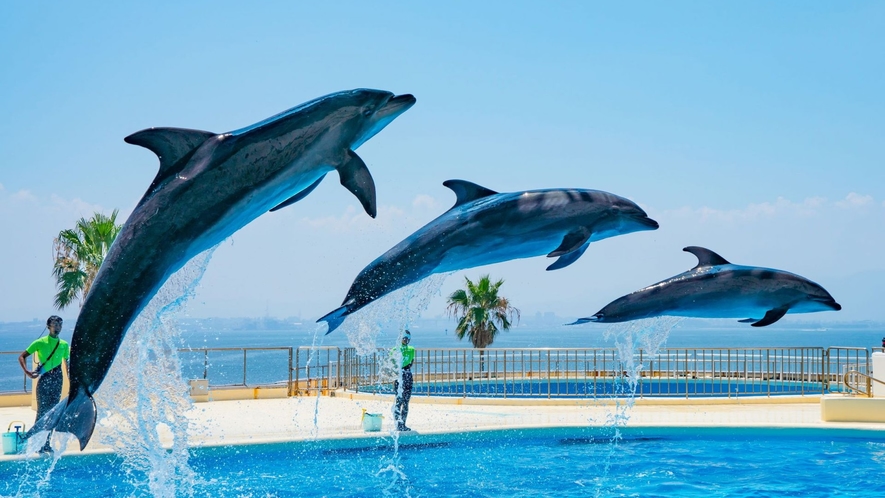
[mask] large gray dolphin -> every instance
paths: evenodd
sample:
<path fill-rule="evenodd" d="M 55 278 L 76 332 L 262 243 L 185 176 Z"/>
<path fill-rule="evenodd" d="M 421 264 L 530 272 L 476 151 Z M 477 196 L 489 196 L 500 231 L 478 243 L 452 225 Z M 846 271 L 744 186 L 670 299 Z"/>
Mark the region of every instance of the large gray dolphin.
<path fill-rule="evenodd" d="M 83 304 L 71 340 L 70 395 L 33 426 L 30 434 L 49 429 L 75 434 L 84 449 L 92 434 L 97 417 L 92 397 L 101 384 L 130 325 L 171 274 L 200 252 L 211 248 L 265 212 L 283 207 L 304 197 L 333 169 L 338 171 L 342 185 L 355 194 L 369 215 L 376 216 L 375 185 L 366 166 L 353 151 L 416 102 L 411 95 L 396 96 L 386 91 L 360 89 L 328 95 L 306 103 L 248 127 L 224 134 L 173 128 L 150 128 L 126 137 L 126 142 L 148 148 L 160 158 L 160 171 L 124 225 L 108 253 Z"/>
<path fill-rule="evenodd" d="M 741 322 L 757 327 L 767 326 L 779 320 L 787 313 L 803 313 L 842 309 L 826 290 L 816 283 L 798 275 L 780 270 L 732 264 L 714 252 L 701 247 L 691 246 L 682 249 L 695 255 L 699 260 L 697 265 L 690 270 L 617 299 L 592 316 L 577 320 L 574 324 L 593 322 L 620 322 L 660 316 L 676 316 L 710 318 L 745 318 Z"/>
<path fill-rule="evenodd" d="M 627 199 L 603 191 L 580 189 L 553 189 L 499 193 L 464 180 L 448 180 L 443 184 L 453 190 L 457 197 L 455 205 L 372 262 L 357 276 L 341 306 L 318 320 L 328 322 L 328 333 L 338 327 L 347 316 L 386 294 L 431 275 L 516 259 L 545 255 L 558 258 L 547 270 L 564 268 L 577 260 L 592 242 L 619 235 L 644 230 L 654 230 L 659 227 L 639 206 Z"/>

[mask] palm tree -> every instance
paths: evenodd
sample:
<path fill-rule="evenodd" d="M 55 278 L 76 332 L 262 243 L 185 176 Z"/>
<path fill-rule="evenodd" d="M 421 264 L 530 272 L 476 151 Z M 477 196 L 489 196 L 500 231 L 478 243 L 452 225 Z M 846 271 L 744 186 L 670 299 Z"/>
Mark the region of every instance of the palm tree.
<path fill-rule="evenodd" d="M 483 369 L 483 363 L 484 349 L 492 344 L 500 330 L 509 330 L 515 315 L 517 323 L 520 316 L 519 310 L 511 305 L 508 299 L 498 295 L 499 288 L 504 283 L 503 278 L 492 284 L 488 275 L 484 275 L 475 283 L 465 276 L 466 288 L 457 290 L 448 297 L 447 315 L 456 318 L 458 322 L 455 332 L 459 340 L 467 336 L 475 348 L 480 348 L 480 354 L 481 372 Z"/>
<path fill-rule="evenodd" d="M 114 210 L 109 217 L 99 213 L 94 213 L 91 219 L 81 218 L 73 229 L 61 230 L 53 243 L 54 262 L 53 275 L 56 279 L 58 291 L 55 297 L 55 307 L 61 310 L 78 298 L 81 306 L 104 259 L 111 245 L 123 226 L 115 224 L 118 210 Z"/>

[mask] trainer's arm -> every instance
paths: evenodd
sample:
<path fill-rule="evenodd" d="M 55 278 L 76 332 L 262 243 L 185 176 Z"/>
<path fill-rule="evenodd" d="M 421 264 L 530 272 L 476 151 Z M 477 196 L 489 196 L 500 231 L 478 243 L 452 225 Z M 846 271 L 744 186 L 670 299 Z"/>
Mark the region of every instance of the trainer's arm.
<path fill-rule="evenodd" d="M 39 377 L 36 373 L 29 370 L 26 366 L 26 359 L 31 355 L 27 351 L 23 351 L 19 357 L 19 362 L 22 369 L 30 378 L 35 379 Z"/>

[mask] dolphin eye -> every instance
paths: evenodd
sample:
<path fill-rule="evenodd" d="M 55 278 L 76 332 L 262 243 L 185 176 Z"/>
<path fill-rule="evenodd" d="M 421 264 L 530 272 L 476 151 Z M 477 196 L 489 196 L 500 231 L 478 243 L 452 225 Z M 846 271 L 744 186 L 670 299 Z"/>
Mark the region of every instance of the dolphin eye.
<path fill-rule="evenodd" d="M 365 109 L 364 109 L 362 113 L 365 117 L 367 117 L 371 116 L 374 112 L 375 111 L 374 107 L 369 107 Z"/>

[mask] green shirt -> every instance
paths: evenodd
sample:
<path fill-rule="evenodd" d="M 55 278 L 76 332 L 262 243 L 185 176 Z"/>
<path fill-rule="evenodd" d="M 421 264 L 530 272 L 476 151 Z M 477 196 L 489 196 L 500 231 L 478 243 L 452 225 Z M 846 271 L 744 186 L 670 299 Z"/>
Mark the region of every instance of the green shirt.
<path fill-rule="evenodd" d="M 49 336 L 45 336 L 34 341 L 26 350 L 30 354 L 36 354 L 38 361 L 44 364 L 44 371 L 48 371 L 61 365 L 63 359 L 69 359 L 70 355 L 70 345 L 65 341 L 60 339 L 56 339 Z M 58 343 L 58 347 L 54 354 L 52 352 L 55 348 Z M 47 358 L 49 358 L 49 362 L 45 363 Z"/>
<path fill-rule="evenodd" d="M 402 357 L 402 367 L 404 368 L 409 366 L 413 363 L 415 356 L 415 348 L 410 345 L 401 345 L 400 349 Z"/>

